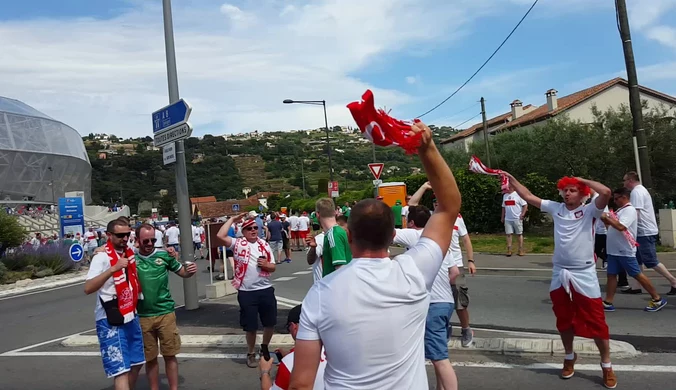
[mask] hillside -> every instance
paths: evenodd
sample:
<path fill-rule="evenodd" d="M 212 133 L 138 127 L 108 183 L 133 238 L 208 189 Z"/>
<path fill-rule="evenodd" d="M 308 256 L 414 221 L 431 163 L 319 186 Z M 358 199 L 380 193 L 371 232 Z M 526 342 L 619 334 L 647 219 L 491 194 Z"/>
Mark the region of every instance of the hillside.
<path fill-rule="evenodd" d="M 304 173 L 306 190 L 309 195 L 316 195 L 318 180 L 329 178 L 326 132 L 321 130 L 262 133 L 256 132 L 238 135 L 193 137 L 185 141 L 190 196 L 215 196 L 220 200 L 242 197 L 242 187 L 251 187 L 253 192 L 262 191 L 287 192 L 301 189 Z M 160 190 L 168 190 L 171 197 L 176 193 L 173 166 L 162 166 L 161 150 L 152 146 L 151 137 L 121 140 L 114 136 L 91 134 L 84 138 L 92 166 L 92 198 L 97 205 L 121 202 L 130 205 L 134 213 L 139 201 L 158 199 Z M 372 178 L 367 166 L 373 159 L 373 146 L 357 131 L 336 126 L 330 133 L 334 179 L 339 182 L 342 191 L 349 189 L 362 189 L 370 185 Z M 376 160 L 385 164 L 382 179 L 404 176 L 419 172 L 421 166 L 414 157 L 405 155 L 401 149 L 375 147 Z M 442 139 L 452 134 L 453 130 L 445 127 L 439 128 L 433 127 L 435 138 Z"/>

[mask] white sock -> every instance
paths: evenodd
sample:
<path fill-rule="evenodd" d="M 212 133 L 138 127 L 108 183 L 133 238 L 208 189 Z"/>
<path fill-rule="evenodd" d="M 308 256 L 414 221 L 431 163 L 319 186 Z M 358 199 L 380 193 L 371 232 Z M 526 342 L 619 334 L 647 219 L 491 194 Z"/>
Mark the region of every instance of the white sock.
<path fill-rule="evenodd" d="M 565 359 L 566 360 L 574 360 L 575 358 L 575 353 L 573 352 L 574 353 L 566 354 Z"/>
<path fill-rule="evenodd" d="M 611 362 L 606 363 L 602 362 L 601 363 L 602 368 L 611 368 L 612 366 Z"/>

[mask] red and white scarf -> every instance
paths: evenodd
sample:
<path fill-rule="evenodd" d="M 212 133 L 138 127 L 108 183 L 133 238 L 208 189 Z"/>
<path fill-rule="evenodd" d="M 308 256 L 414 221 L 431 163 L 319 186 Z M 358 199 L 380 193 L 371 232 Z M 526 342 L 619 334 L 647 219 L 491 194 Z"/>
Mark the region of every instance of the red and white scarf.
<path fill-rule="evenodd" d="M 469 171 L 476 173 L 490 175 L 495 176 L 499 176 L 501 183 L 501 190 L 505 191 L 509 190 L 509 182 L 508 178 L 504 173 L 504 171 L 497 169 L 493 169 L 489 168 L 483 164 L 479 158 L 473 155 L 470 160 L 469 165 Z"/>
<path fill-rule="evenodd" d="M 248 268 L 252 245 L 256 244 L 259 246 L 259 250 L 267 259 L 268 263 L 272 263 L 272 253 L 268 243 L 258 237 L 256 243 L 250 243 L 244 237 L 236 239 L 233 254 L 234 254 L 235 268 L 235 273 L 233 281 L 232 279 L 232 284 L 235 289 L 239 290 L 246 274 Z M 270 273 L 261 269 L 259 272 L 259 277 L 269 277 Z"/>
<path fill-rule="evenodd" d="M 623 230 L 623 234 L 630 245 L 634 247 L 638 247 L 639 245 L 638 243 L 631 233 L 628 229 Z M 610 210 L 608 214 L 609 215 L 611 219 L 619 221 L 619 218 L 616 212 L 612 210 Z M 626 207 L 631 204 L 628 204 L 616 210 L 619 212 L 622 209 Z"/>
<path fill-rule="evenodd" d="M 126 248 L 123 254 L 125 258 L 129 259 L 127 267 L 119 270 L 113 274 L 113 278 L 117 296 L 119 309 L 124 318 L 124 323 L 128 323 L 134 319 L 137 305 L 139 299 L 143 299 L 141 288 L 138 278 L 136 263 L 134 256 L 134 252 L 131 248 Z M 119 255 L 109 240 L 106 244 L 106 252 L 110 260 L 111 267 L 115 266 L 119 260 Z"/>
<path fill-rule="evenodd" d="M 375 108 L 373 94 L 371 90 L 366 90 L 362 96 L 362 100 L 350 103 L 346 106 L 350 111 L 363 136 L 375 144 L 381 146 L 398 146 L 404 149 L 407 154 L 416 154 L 421 142 L 422 133 L 410 135 L 411 129 L 411 123 L 399 120 L 389 116 L 384 110 Z"/>

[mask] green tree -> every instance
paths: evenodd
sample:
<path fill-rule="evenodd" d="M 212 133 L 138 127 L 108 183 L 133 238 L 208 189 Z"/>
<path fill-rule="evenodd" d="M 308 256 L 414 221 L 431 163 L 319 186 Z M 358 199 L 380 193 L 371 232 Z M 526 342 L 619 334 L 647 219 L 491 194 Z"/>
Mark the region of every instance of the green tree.
<path fill-rule="evenodd" d="M 3 210 L 0 213 L 0 255 L 4 254 L 6 249 L 20 246 L 23 243 L 27 236 L 25 231 L 16 218 L 9 215 Z"/>
<path fill-rule="evenodd" d="M 174 207 L 174 200 L 169 195 L 160 197 L 159 208 L 159 212 L 163 217 L 165 216 L 172 220 L 176 218 L 176 213 Z"/>

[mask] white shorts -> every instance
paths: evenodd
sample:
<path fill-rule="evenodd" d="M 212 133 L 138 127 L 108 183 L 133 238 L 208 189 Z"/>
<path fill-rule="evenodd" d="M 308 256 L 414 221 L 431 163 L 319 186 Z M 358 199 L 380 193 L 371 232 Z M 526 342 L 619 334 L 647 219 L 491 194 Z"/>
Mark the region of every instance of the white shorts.
<path fill-rule="evenodd" d="M 523 233 L 523 221 L 521 220 L 512 221 L 506 220 L 505 223 L 505 233 L 508 235 L 514 234 L 518 235 L 522 235 Z"/>

